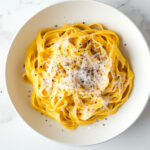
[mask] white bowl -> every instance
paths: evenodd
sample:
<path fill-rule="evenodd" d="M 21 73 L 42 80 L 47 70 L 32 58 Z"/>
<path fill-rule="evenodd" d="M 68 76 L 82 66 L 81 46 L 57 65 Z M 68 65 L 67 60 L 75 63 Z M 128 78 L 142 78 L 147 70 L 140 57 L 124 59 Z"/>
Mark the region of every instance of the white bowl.
<path fill-rule="evenodd" d="M 99 2 L 91 1 L 78 0 L 74 1 L 64 2 L 57 4 L 53 5 L 43 10 L 38 13 L 27 22 L 20 30 L 17 34 L 12 43 L 10 49 L 7 60 L 6 69 L 6 81 L 9 95 L 14 106 L 21 117 L 29 126 L 41 134 L 50 139 L 60 142 L 68 144 L 77 145 L 89 145 L 103 142 L 108 140 L 118 135 L 124 131 L 135 122 L 143 110 L 148 100 L 149 93 L 150 87 L 150 55 L 148 47 L 142 35 L 136 26 L 124 15 L 117 10 L 111 7 Z M 45 122 L 46 117 L 42 115 L 31 107 L 29 95 L 28 90 L 32 88 L 32 86 L 24 82 L 21 77 L 24 71 L 23 65 L 26 57 L 25 52 L 28 46 L 36 36 L 37 32 L 41 29 L 49 27 L 54 27 L 55 24 L 60 25 L 67 24 L 80 23 L 84 21 L 88 24 L 90 23 L 97 22 L 102 23 L 104 26 L 117 32 L 121 39 L 120 48 L 123 53 L 129 60 L 133 70 L 135 74 L 134 85 L 131 95 L 127 101 L 119 110 L 116 115 L 109 116 L 107 120 L 100 121 L 89 125 L 83 126 L 78 127 L 76 130 L 72 131 L 65 129 L 57 122 L 49 117 Z M 123 45 L 126 43 L 126 46 Z"/>

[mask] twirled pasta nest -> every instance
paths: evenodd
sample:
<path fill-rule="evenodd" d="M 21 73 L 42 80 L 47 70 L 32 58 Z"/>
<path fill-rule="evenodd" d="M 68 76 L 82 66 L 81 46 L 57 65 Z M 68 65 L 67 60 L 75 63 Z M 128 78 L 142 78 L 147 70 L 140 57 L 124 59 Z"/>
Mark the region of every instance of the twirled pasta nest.
<path fill-rule="evenodd" d="M 73 129 L 80 125 L 85 125 L 93 122 L 97 120 L 102 120 L 107 116 L 117 112 L 118 108 L 126 101 L 131 91 L 133 82 L 134 75 L 130 67 L 128 62 L 121 53 L 119 49 L 119 39 L 116 33 L 112 31 L 104 29 L 101 24 L 93 24 L 89 25 L 81 24 L 75 24 L 73 25 L 64 25 L 63 27 L 52 29 L 45 29 L 40 31 L 37 36 L 36 40 L 33 41 L 27 50 L 27 56 L 25 66 L 25 72 L 23 75 L 23 79 L 33 84 L 33 91 L 31 101 L 34 108 L 44 114 L 56 120 L 69 129 Z"/>

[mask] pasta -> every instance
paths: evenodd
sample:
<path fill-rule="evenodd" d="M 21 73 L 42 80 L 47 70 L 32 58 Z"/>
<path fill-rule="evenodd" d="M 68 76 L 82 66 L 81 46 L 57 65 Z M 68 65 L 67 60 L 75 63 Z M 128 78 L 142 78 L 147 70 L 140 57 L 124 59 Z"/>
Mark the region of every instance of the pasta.
<path fill-rule="evenodd" d="M 33 84 L 33 90 L 31 100 L 32 106 L 37 110 L 45 115 L 54 119 L 60 123 L 65 127 L 69 129 L 74 129 L 79 125 L 86 125 L 105 118 L 107 116 L 116 113 L 118 109 L 128 98 L 132 88 L 134 75 L 129 65 L 128 61 L 121 53 L 119 49 L 119 39 L 116 33 L 110 30 L 105 29 L 101 24 L 96 23 L 88 25 L 82 24 L 65 25 L 59 28 L 44 29 L 39 32 L 35 40 L 31 43 L 26 52 L 27 56 L 25 64 L 25 72 L 23 75 L 23 79 L 29 83 Z"/>

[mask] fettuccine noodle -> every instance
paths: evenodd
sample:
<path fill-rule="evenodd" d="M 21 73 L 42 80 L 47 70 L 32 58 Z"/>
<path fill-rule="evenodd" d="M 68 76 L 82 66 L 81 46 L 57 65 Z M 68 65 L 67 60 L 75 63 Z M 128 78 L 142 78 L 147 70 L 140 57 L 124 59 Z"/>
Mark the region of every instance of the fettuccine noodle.
<path fill-rule="evenodd" d="M 79 125 L 85 125 L 103 119 L 107 116 L 116 113 L 118 109 L 128 98 L 132 88 L 134 75 L 129 65 L 128 61 L 121 53 L 119 49 L 119 39 L 116 33 L 110 30 L 104 29 L 101 24 L 93 24 L 89 25 L 81 24 L 75 24 L 73 25 L 65 25 L 59 28 L 45 29 L 41 30 L 37 35 L 36 39 L 31 43 L 26 52 L 27 56 L 25 64 L 25 72 L 23 75 L 23 79 L 33 85 L 33 89 L 31 101 L 33 107 L 43 114 L 56 120 L 68 129 L 74 129 Z"/>

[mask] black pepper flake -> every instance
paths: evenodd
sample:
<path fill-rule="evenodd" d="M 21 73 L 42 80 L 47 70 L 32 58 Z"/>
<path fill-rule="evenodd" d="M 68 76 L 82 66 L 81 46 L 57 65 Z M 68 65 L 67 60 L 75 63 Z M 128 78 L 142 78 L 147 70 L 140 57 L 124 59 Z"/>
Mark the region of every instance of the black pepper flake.
<path fill-rule="evenodd" d="M 85 24 L 84 20 L 82 23 Z"/>
<path fill-rule="evenodd" d="M 75 63 L 78 61 L 74 60 L 74 64 Z"/>
<path fill-rule="evenodd" d="M 45 121 L 47 122 L 49 120 L 46 119 Z"/>
<path fill-rule="evenodd" d="M 37 76 L 37 74 L 34 75 Z"/>
<path fill-rule="evenodd" d="M 32 90 L 28 90 L 29 94 L 31 91 Z"/>
<path fill-rule="evenodd" d="M 105 124 L 102 124 L 102 126 L 105 126 Z"/>
<path fill-rule="evenodd" d="M 69 66 L 71 64 L 67 63 L 66 66 Z"/>
<path fill-rule="evenodd" d="M 55 25 L 56 29 L 58 26 L 59 25 Z"/>
<path fill-rule="evenodd" d="M 0 90 L 0 93 L 2 93 L 2 90 Z"/>
<path fill-rule="evenodd" d="M 108 120 L 106 117 L 105 120 Z"/>
<path fill-rule="evenodd" d="M 124 45 L 125 46 L 127 46 L 126 42 Z"/>

